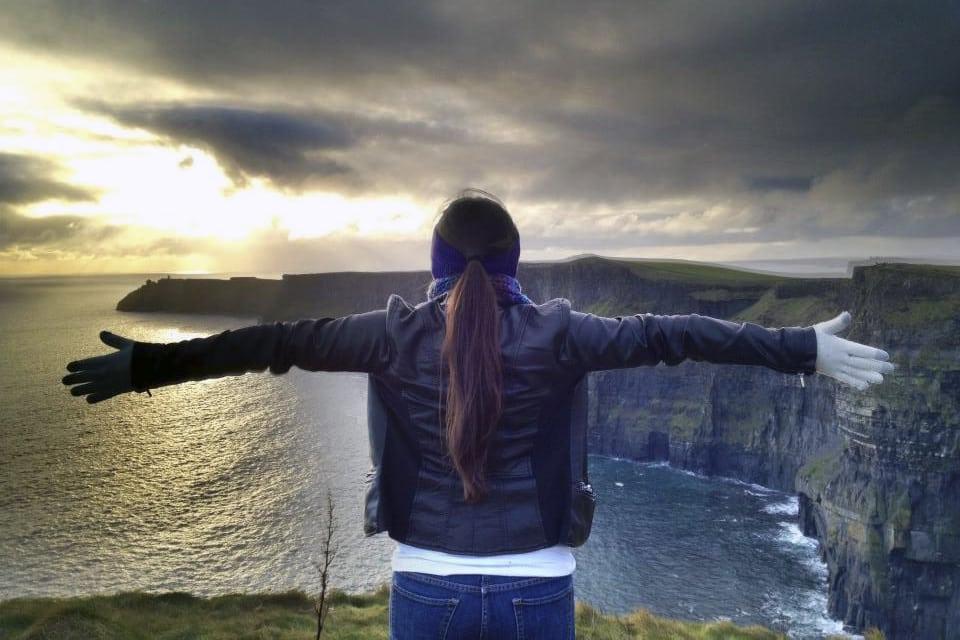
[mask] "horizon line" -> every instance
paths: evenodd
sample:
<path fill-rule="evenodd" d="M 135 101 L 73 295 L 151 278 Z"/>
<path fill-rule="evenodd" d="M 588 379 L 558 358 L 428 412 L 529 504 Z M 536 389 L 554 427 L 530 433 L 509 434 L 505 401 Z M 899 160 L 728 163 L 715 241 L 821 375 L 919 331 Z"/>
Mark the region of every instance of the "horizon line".
<path fill-rule="evenodd" d="M 695 260 L 684 258 L 638 258 L 622 256 L 609 256 L 588 252 L 551 260 L 519 260 L 520 264 L 540 265 L 561 264 L 588 258 L 598 258 L 613 261 L 651 263 L 679 263 L 712 266 L 763 275 L 811 278 L 844 276 L 838 271 L 802 272 L 788 272 L 746 267 L 750 263 L 772 264 L 811 263 L 819 261 L 831 262 L 846 261 L 846 276 L 850 277 L 855 266 L 870 266 L 881 263 L 925 264 L 943 266 L 960 266 L 960 258 L 931 258 L 911 256 L 880 256 L 858 257 L 828 256 L 793 258 L 755 258 L 738 260 L 718 261 Z M 276 274 L 280 280 L 285 275 L 314 275 L 344 273 L 417 273 L 431 270 L 427 267 L 419 269 L 362 271 L 350 270 L 289 272 L 263 271 L 187 271 L 101 272 L 0 274 L 0 279 L 8 279 L 56 277 L 160 276 L 170 277 L 187 276 L 233 276 L 272 279 L 264 276 Z"/>

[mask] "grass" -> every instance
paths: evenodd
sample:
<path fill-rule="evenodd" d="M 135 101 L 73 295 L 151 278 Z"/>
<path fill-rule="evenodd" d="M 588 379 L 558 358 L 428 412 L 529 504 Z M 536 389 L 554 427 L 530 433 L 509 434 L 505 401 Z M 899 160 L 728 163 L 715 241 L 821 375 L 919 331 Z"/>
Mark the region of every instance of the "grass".
<path fill-rule="evenodd" d="M 614 258 L 607 260 L 630 268 L 636 274 L 644 277 L 665 280 L 672 280 L 696 283 L 700 283 L 748 286 L 754 286 L 759 284 L 770 285 L 786 280 L 788 276 L 771 275 L 709 264 L 666 261 L 642 261 L 620 260 Z"/>
<path fill-rule="evenodd" d="M 243 639 L 308 640 L 315 637 L 316 621 L 311 598 L 298 590 L 277 594 L 237 595 L 202 598 L 178 592 L 155 595 L 138 592 L 126 592 L 113 595 L 72 598 L 21 598 L 0 602 L 0 640 L 127 640 L 212 640 Z M 642 639 L 647 640 L 785 640 L 786 636 L 758 626 L 741 627 L 729 622 L 690 622 L 661 618 L 641 609 L 623 616 L 605 614 L 582 602 L 576 602 L 577 637 L 592 640 Z M 387 639 L 389 583 L 371 594 L 349 595 L 335 590 L 322 638 L 332 640 Z"/>
<path fill-rule="evenodd" d="M 742 322 L 749 321 L 769 327 L 794 326 L 807 326 L 813 323 L 828 319 L 838 314 L 841 309 L 824 298 L 817 296 L 805 296 L 794 298 L 778 298 L 775 291 L 771 289 L 763 294 L 754 304 L 731 317 L 731 321 Z"/>
<path fill-rule="evenodd" d="M 798 475 L 810 483 L 817 489 L 822 491 L 826 484 L 832 480 L 838 475 L 840 467 L 842 453 L 842 449 L 832 449 L 810 460 L 799 470 Z"/>
<path fill-rule="evenodd" d="M 609 299 L 605 299 L 585 306 L 580 310 L 586 313 L 592 313 L 598 316 L 608 317 L 625 316 L 640 311 L 632 311 L 628 309 L 640 308 L 644 306 L 642 302 L 636 301 L 630 304 L 620 301 Z"/>
<path fill-rule="evenodd" d="M 948 295 L 935 299 L 914 299 L 906 298 L 896 303 L 891 302 L 887 311 L 888 321 L 892 325 L 900 327 L 919 328 L 928 326 L 932 324 L 948 322 L 960 315 L 960 295 Z"/>
<path fill-rule="evenodd" d="M 576 606 L 576 635 L 578 639 L 603 640 L 637 639 L 652 640 L 786 640 L 786 636 L 759 626 L 740 627 L 728 621 L 714 622 L 693 622 L 673 620 L 659 617 L 645 610 L 638 610 L 623 616 L 615 616 L 601 613 L 586 603 L 578 602 Z"/>
<path fill-rule="evenodd" d="M 311 599 L 301 591 L 275 594 L 237 595 L 202 598 L 179 592 L 154 595 L 137 592 L 125 592 L 114 595 L 58 599 L 36 598 L 10 600 L 0 603 L 0 639 L 21 640 L 59 639 L 110 640 L 116 639 L 199 640 L 251 639 L 302 640 L 316 637 L 316 619 Z M 387 638 L 387 614 L 388 588 L 383 587 L 371 595 L 354 596 L 338 592 L 332 593 L 332 603 L 322 638 L 339 640 Z"/>

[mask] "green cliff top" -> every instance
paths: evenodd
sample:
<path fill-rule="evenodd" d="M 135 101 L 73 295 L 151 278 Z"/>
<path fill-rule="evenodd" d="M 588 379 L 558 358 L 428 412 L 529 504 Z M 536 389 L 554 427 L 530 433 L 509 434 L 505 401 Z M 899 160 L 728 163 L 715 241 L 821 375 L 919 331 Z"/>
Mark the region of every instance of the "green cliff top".
<path fill-rule="evenodd" d="M 699 283 L 722 285 L 773 285 L 791 277 L 766 274 L 708 264 L 664 262 L 645 262 L 617 261 L 630 268 L 637 276 L 649 279 L 672 280 Z"/>

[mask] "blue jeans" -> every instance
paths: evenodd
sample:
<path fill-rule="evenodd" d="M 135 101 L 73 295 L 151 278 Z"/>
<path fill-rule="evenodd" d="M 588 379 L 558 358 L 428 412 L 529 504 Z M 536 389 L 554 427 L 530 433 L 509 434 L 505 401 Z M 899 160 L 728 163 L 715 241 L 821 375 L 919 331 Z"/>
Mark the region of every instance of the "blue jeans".
<path fill-rule="evenodd" d="M 560 577 L 519 577 L 471 574 L 440 576 L 416 572 L 394 571 L 389 604 L 389 639 L 395 640 L 574 640 L 574 587 L 572 574 Z"/>

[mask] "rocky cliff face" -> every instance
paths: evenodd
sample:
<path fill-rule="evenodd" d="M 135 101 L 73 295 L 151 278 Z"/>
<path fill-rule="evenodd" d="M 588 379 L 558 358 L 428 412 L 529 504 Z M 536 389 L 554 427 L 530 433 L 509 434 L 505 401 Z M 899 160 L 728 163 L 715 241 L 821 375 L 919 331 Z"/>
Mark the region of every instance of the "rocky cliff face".
<path fill-rule="evenodd" d="M 643 460 L 662 459 L 678 466 L 799 492 L 804 532 L 818 538 L 829 569 L 830 613 L 855 627 L 878 626 L 891 638 L 960 638 L 960 268 L 896 264 L 855 267 L 852 278 L 811 279 L 778 277 L 694 264 L 614 260 L 592 257 L 564 263 L 521 263 L 518 275 L 525 292 L 536 301 L 565 296 L 579 310 L 610 316 L 649 312 L 664 314 L 694 313 L 770 326 L 807 326 L 849 309 L 855 322 L 844 338 L 885 348 L 900 367 L 880 385 L 862 393 L 821 376 L 809 377 L 801 388 L 798 377 L 758 367 L 686 362 L 676 365 L 592 373 L 589 382 L 592 403 L 588 417 L 592 451 Z M 426 271 L 401 273 L 346 273 L 286 276 L 281 280 L 164 280 L 143 286 L 118 303 L 119 310 L 200 312 L 257 315 L 263 321 L 344 314 L 382 307 L 394 291 L 413 303 L 422 300 L 431 275 Z"/>
<path fill-rule="evenodd" d="M 886 632 L 888 638 L 960 638 L 960 274 L 901 265 L 854 270 L 852 308 L 861 310 L 847 337 L 855 341 L 884 346 L 901 368 L 868 394 L 839 385 L 835 391 L 837 429 L 843 438 L 843 447 L 803 467 L 796 480 L 801 500 L 801 521 L 806 533 L 823 540 L 822 551 L 830 569 L 830 613 L 858 627 L 875 624 Z"/>
<path fill-rule="evenodd" d="M 842 441 L 834 426 L 835 404 L 831 387 L 811 377 L 802 389 L 797 377 L 757 367 L 703 364 L 686 362 L 674 367 L 661 366 L 636 372 L 598 372 L 591 374 L 590 438 L 592 451 L 645 460 L 668 460 L 672 465 L 711 474 L 732 477 L 792 492 L 797 472 L 805 462 L 841 445 Z"/>

